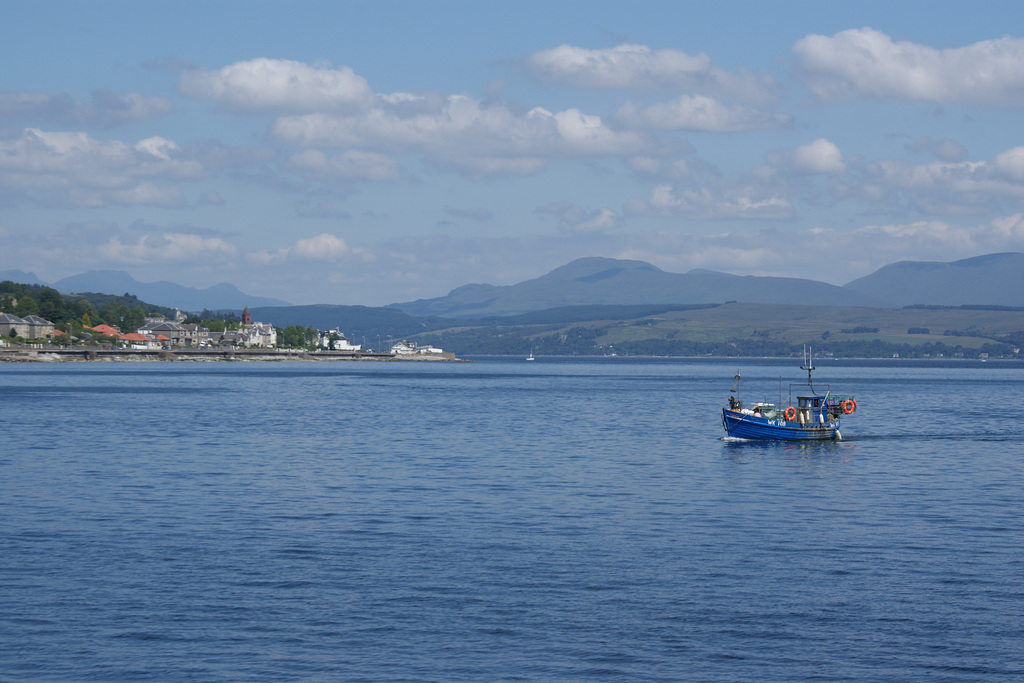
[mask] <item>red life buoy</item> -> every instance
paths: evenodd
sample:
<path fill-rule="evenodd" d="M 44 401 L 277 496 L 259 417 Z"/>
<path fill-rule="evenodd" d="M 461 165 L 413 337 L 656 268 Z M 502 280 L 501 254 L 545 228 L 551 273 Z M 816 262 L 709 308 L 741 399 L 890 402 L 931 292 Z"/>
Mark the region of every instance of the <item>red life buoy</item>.
<path fill-rule="evenodd" d="M 797 413 L 795 409 L 791 406 L 784 411 L 784 416 L 786 420 L 791 422 L 795 421 Z"/>
<path fill-rule="evenodd" d="M 856 402 L 852 399 L 848 399 L 842 402 L 842 409 L 845 414 L 850 414 L 856 410 Z"/>

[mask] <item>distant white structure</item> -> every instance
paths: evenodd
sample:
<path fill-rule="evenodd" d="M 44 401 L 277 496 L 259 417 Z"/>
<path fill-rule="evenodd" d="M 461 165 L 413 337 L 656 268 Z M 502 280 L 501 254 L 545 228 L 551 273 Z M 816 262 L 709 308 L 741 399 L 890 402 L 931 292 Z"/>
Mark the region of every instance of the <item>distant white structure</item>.
<path fill-rule="evenodd" d="M 257 322 L 252 324 L 247 328 L 242 330 L 241 342 L 246 346 L 253 347 L 272 347 L 276 345 L 277 341 L 277 334 L 276 329 L 271 325 Z"/>
<path fill-rule="evenodd" d="M 391 352 L 396 355 L 418 355 L 443 354 L 443 350 L 429 345 L 425 346 L 418 346 L 414 343 L 406 340 L 402 340 L 391 347 Z"/>
<path fill-rule="evenodd" d="M 344 334 L 335 329 L 329 329 L 320 332 L 319 342 L 319 346 L 328 350 L 345 351 L 360 351 L 362 345 L 353 344 L 346 338 Z"/>

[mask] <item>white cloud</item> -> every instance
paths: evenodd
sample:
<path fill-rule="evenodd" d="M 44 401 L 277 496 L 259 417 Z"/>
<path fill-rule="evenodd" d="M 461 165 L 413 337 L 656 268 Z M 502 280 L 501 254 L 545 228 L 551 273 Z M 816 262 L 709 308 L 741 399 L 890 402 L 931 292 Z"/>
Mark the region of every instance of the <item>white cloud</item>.
<path fill-rule="evenodd" d="M 563 232 L 571 234 L 603 233 L 621 226 L 622 220 L 621 216 L 609 208 L 603 208 L 591 211 L 580 208 L 567 201 L 561 201 L 538 208 L 536 212 L 552 214 L 559 218 L 559 227 Z"/>
<path fill-rule="evenodd" d="M 1006 177 L 1019 182 L 1024 182 L 1024 147 L 1016 147 L 998 154 L 993 160 L 992 165 L 995 170 Z"/>
<path fill-rule="evenodd" d="M 525 112 L 495 99 L 483 101 L 465 95 L 417 94 L 404 92 L 373 94 L 366 81 L 347 68 L 321 68 L 287 60 L 259 59 L 234 63 L 214 72 L 194 70 L 183 73 L 178 87 L 188 95 L 211 99 L 232 110 L 281 112 L 271 127 L 277 141 L 313 149 L 338 148 L 348 151 L 331 159 L 322 152 L 294 154 L 289 164 L 306 177 L 324 176 L 386 180 L 398 178 L 398 164 L 381 155 L 408 152 L 424 154 L 435 167 L 466 171 L 478 177 L 501 174 L 528 175 L 541 171 L 550 159 L 664 153 L 664 141 L 654 141 L 641 133 L 616 127 L 603 118 L 572 107 L 554 113 L 538 106 Z M 770 116 L 735 108 L 722 108 L 718 122 L 704 123 L 728 130 L 776 124 Z"/>
<path fill-rule="evenodd" d="M 791 217 L 795 211 L 788 200 L 766 189 L 740 183 L 731 184 L 715 183 L 701 186 L 677 187 L 667 184 L 658 185 L 651 190 L 650 197 L 645 207 L 636 206 L 633 210 L 640 212 L 652 212 L 657 215 L 707 219 L 782 219 Z"/>
<path fill-rule="evenodd" d="M 263 265 L 290 263 L 336 262 L 352 256 L 365 258 L 370 255 L 363 249 L 350 247 L 344 239 L 328 233 L 324 233 L 313 237 L 299 239 L 293 244 L 274 251 L 265 250 L 247 253 L 246 258 L 251 262 Z"/>
<path fill-rule="evenodd" d="M 584 155 L 621 154 L 639 149 L 641 145 L 640 138 L 632 133 L 614 131 L 605 125 L 600 116 L 586 114 L 574 108 L 553 114 L 558 134 L 557 140 L 568 153 Z"/>
<path fill-rule="evenodd" d="M 806 145 L 799 146 L 794 150 L 792 159 L 794 167 L 799 171 L 820 174 L 836 174 L 845 172 L 846 168 L 841 151 L 834 143 L 822 138 Z"/>
<path fill-rule="evenodd" d="M 97 256 L 115 264 L 187 263 L 220 261 L 234 257 L 239 252 L 235 246 L 221 239 L 183 233 L 164 233 L 160 235 L 144 235 L 133 241 L 125 242 L 121 236 L 112 237 L 97 248 Z"/>
<path fill-rule="evenodd" d="M 697 157 L 668 167 L 662 160 L 648 157 L 631 158 L 630 165 L 637 172 L 660 180 L 646 200 L 634 198 L 625 202 L 626 214 L 672 216 L 694 219 L 779 219 L 795 217 L 805 206 L 821 206 L 837 201 L 902 213 L 911 211 L 928 216 L 986 215 L 1024 208 L 1024 146 L 1008 149 L 988 161 L 934 161 L 915 165 L 899 158 L 868 162 L 858 156 L 848 162 L 836 144 L 823 138 L 793 149 L 769 153 L 768 162 L 738 176 L 726 177 Z M 817 182 L 813 176 L 828 176 L 828 183 Z"/>
<path fill-rule="evenodd" d="M 1012 108 L 1024 104 L 1024 39 L 1008 37 L 975 43 L 964 47 L 941 50 L 908 41 L 896 41 L 882 32 L 866 27 L 843 31 L 832 36 L 808 35 L 793 45 L 798 73 L 817 97 L 824 101 L 846 101 L 860 96 L 883 99 L 977 104 Z"/>
<path fill-rule="evenodd" d="M 206 173 L 200 162 L 180 157 L 178 147 L 171 141 L 157 137 L 146 139 L 134 145 L 115 140 L 97 140 L 82 132 L 49 132 L 29 127 L 16 137 L 0 140 L 0 187 L 19 189 L 38 201 L 49 203 L 56 201 L 85 206 L 96 206 L 112 204 L 150 204 L 160 206 L 178 206 L 184 201 L 180 190 L 172 186 L 157 186 L 156 180 L 170 181 L 199 178 Z"/>
<path fill-rule="evenodd" d="M 574 225 L 572 231 L 582 233 L 604 232 L 618 227 L 621 223 L 621 217 L 613 210 L 606 208 L 602 208 L 595 213 L 589 216 L 584 220 L 579 222 Z"/>
<path fill-rule="evenodd" d="M 851 247 L 873 263 L 875 268 L 900 260 L 927 260 L 950 261 L 982 254 L 1007 251 L 1024 251 L 1024 222 L 1020 213 L 1009 216 L 996 218 L 986 224 L 963 225 L 942 221 L 918 221 L 902 224 L 879 224 L 863 226 L 850 231 L 850 236 L 843 239 L 851 243 Z"/>
<path fill-rule="evenodd" d="M 694 130 L 712 132 L 731 132 L 786 127 L 793 118 L 787 114 L 776 114 L 740 106 L 728 106 L 710 97 L 701 95 L 682 95 L 669 102 L 658 103 L 643 107 L 630 103 L 624 105 L 616 112 L 615 120 L 624 125 L 657 130 Z"/>
<path fill-rule="evenodd" d="M 438 100 L 435 109 L 409 111 L 382 105 L 347 115 L 321 113 L 280 117 L 273 126 L 274 135 L 285 142 L 310 147 L 355 147 L 394 151 L 418 150 L 453 165 L 465 167 L 483 173 L 536 173 L 550 157 L 577 157 L 634 153 L 644 148 L 647 142 L 638 134 L 613 130 L 598 116 L 588 115 L 576 109 L 553 113 L 538 107 L 521 116 L 502 103 L 484 104 L 467 96 L 457 95 Z"/>
<path fill-rule="evenodd" d="M 234 63 L 212 72 L 198 69 L 184 72 L 180 77 L 179 88 L 183 94 L 194 97 L 211 99 L 227 108 L 240 111 L 270 110 L 275 111 L 330 111 L 366 106 L 374 97 L 366 81 L 347 67 L 335 69 L 312 66 L 296 61 L 260 58 Z"/>
<path fill-rule="evenodd" d="M 863 196 L 875 202 L 908 203 L 924 213 L 934 215 L 990 212 L 999 208 L 1004 201 L 1017 206 L 1024 202 L 1024 147 L 1017 147 L 1000 153 L 991 161 L 932 162 L 914 166 L 902 160 L 885 160 L 865 165 L 852 187 Z"/>
<path fill-rule="evenodd" d="M 743 70 L 732 72 L 713 66 L 711 58 L 705 54 L 691 55 L 672 49 L 653 50 L 643 45 L 623 44 L 612 48 L 594 50 L 568 45 L 539 51 L 528 56 L 523 62 L 528 70 L 541 79 L 586 88 L 618 90 L 650 90 L 706 94 L 745 101 L 765 103 L 774 97 L 776 84 L 770 75 Z"/>
<path fill-rule="evenodd" d="M 351 250 L 342 238 L 327 233 L 308 238 L 300 239 L 290 248 L 293 256 L 310 260 L 334 260 L 349 254 Z"/>
<path fill-rule="evenodd" d="M 975 233 L 976 237 L 981 235 L 993 251 L 1004 251 L 1008 249 L 1019 250 L 1024 250 L 1024 214 L 1018 213 L 1013 215 L 994 219 L 991 223 L 991 229 L 984 233 Z"/>
<path fill-rule="evenodd" d="M 143 151 L 155 157 L 165 160 L 171 160 L 171 154 L 181 151 L 175 142 L 159 137 L 152 137 L 140 141 L 134 146 L 136 150 Z"/>

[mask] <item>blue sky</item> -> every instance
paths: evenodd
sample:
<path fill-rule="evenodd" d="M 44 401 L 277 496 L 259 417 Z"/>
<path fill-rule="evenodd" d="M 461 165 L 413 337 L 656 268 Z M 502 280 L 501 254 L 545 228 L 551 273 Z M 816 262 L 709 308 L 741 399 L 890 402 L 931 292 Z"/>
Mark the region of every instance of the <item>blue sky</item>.
<path fill-rule="evenodd" d="M 95 269 L 125 270 L 141 281 L 169 280 L 200 288 L 227 281 L 252 294 L 305 303 L 378 305 L 438 296 L 467 283 L 513 284 L 587 255 L 638 259 L 676 273 L 701 268 L 741 274 L 804 277 L 842 284 L 899 260 L 949 261 L 993 252 L 1024 251 L 1024 11 L 1017 2 L 901 2 L 99 2 L 3 2 L 0 47 L 0 271 L 22 269 L 49 281 Z"/>

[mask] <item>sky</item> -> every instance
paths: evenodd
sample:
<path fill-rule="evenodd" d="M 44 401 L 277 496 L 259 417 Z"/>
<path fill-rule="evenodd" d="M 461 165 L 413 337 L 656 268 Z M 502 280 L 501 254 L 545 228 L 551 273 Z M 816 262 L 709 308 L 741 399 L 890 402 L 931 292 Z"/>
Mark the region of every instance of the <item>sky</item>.
<path fill-rule="evenodd" d="M 165 280 L 200 289 L 227 281 L 247 293 L 302 304 L 380 305 L 436 297 L 469 283 L 516 284 L 579 258 L 597 256 L 645 261 L 673 273 L 705 269 L 744 275 L 802 277 L 843 285 L 898 260 L 947 261 L 1024 248 L 1024 10 L 1020 2 L 871 1 L 843 2 L 460 1 L 282 2 L 0 1 L 0 271 L 23 270 L 49 282 L 91 270 L 124 270 L 143 283 Z"/>

